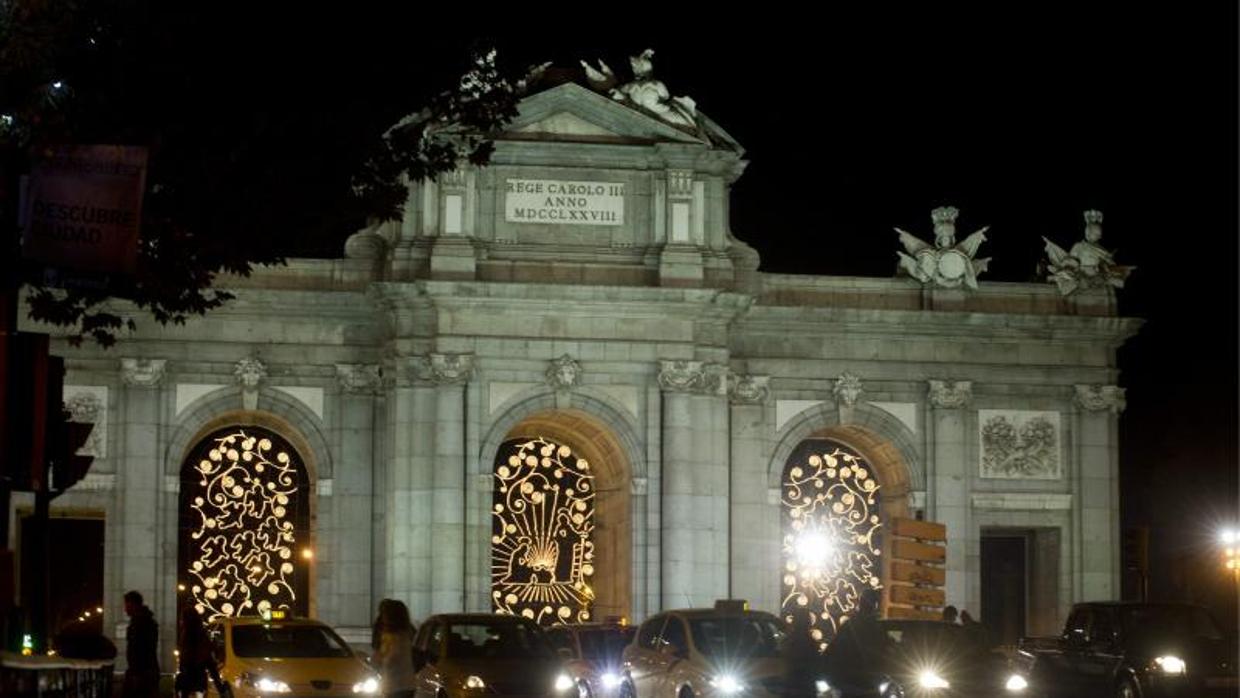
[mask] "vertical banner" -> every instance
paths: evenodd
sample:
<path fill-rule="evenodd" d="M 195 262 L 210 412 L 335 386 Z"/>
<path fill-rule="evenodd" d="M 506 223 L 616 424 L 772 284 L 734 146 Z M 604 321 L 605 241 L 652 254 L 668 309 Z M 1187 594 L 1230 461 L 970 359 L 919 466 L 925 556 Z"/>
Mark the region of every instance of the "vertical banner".
<path fill-rule="evenodd" d="M 91 146 L 64 146 L 53 148 L 35 163 L 29 178 L 22 209 L 23 241 L 22 254 L 24 258 L 62 269 L 111 273 L 132 273 L 136 267 L 142 204 L 148 151 L 143 147 L 95 145 Z"/>

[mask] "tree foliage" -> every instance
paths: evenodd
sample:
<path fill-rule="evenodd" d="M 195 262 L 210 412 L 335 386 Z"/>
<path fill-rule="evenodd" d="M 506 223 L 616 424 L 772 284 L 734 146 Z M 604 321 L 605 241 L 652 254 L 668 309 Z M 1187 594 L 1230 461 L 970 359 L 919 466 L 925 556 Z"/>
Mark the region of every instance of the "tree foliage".
<path fill-rule="evenodd" d="M 247 36 L 221 18 L 175 5 L 67 0 L 0 0 L 0 221 L 15 226 L 19 180 L 42 150 L 57 144 L 118 144 L 147 146 L 149 157 L 137 273 L 108 279 L 105 287 L 57 283 L 54 272 L 28 263 L 20 268 L 32 318 L 70 328 L 75 343 L 88 336 L 106 347 L 129 321 L 110 299 L 128 301 L 160 323 L 179 323 L 223 305 L 232 295 L 214 286 L 220 274 L 249 275 L 256 265 L 279 265 L 288 254 L 337 255 L 345 238 L 369 220 L 399 218 L 408 181 L 432 177 L 465 161 L 484 165 L 492 151 L 488 136 L 516 114 L 515 84 L 499 70 L 494 52 L 473 51 L 459 81 L 431 89 L 425 73 L 411 76 L 424 82 L 397 86 L 409 96 L 379 94 L 374 81 L 350 72 L 346 60 L 327 73 L 333 57 L 321 50 L 318 64 L 295 63 L 307 54 L 272 49 L 263 31 Z"/>

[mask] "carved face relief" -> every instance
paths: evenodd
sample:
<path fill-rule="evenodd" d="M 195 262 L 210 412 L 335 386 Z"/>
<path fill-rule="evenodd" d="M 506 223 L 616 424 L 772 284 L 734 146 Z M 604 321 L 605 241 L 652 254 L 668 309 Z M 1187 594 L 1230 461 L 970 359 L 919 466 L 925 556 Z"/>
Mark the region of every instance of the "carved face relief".
<path fill-rule="evenodd" d="M 581 371 L 579 363 L 566 353 L 560 357 L 552 361 L 545 374 L 549 385 L 556 389 L 568 389 L 579 384 Z"/>
<path fill-rule="evenodd" d="M 246 390 L 255 390 L 259 385 L 267 376 L 267 367 L 256 357 L 247 357 L 238 361 L 235 367 L 234 374 L 239 384 Z"/>

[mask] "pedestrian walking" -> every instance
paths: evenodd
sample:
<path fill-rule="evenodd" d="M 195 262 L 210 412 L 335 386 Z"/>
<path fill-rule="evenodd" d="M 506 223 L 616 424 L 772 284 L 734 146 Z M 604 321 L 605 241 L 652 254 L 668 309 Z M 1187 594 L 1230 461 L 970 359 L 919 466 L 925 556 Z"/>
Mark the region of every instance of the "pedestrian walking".
<path fill-rule="evenodd" d="M 780 654 L 784 662 L 785 670 L 785 695 L 790 696 L 812 698 L 817 694 L 815 683 L 820 673 L 820 664 L 819 643 L 812 636 L 810 611 L 803 608 L 796 608 L 791 613 L 792 621 L 780 647 Z"/>
<path fill-rule="evenodd" d="M 137 591 L 129 591 L 124 596 L 124 610 L 129 619 L 126 634 L 126 660 L 127 664 L 122 691 L 123 698 L 158 698 L 160 674 L 158 659 L 158 625 L 151 610 L 145 605 L 142 595 Z"/>
<path fill-rule="evenodd" d="M 415 668 L 413 662 L 413 650 L 414 628 L 405 603 L 394 599 L 383 599 L 379 604 L 377 617 L 372 628 L 372 663 L 381 675 L 383 692 L 389 698 L 412 698 L 414 691 Z"/>
<path fill-rule="evenodd" d="M 217 676 L 210 638 L 199 613 L 193 605 L 187 603 L 181 611 L 177 645 L 178 653 L 178 671 L 174 683 L 177 698 L 192 698 L 196 695 L 205 695 L 208 677 Z"/>

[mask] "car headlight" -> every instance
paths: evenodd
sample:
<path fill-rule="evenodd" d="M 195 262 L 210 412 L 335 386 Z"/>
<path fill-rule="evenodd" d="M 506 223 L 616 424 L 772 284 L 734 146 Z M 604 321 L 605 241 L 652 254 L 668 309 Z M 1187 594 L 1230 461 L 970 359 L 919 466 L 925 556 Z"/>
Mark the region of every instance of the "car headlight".
<path fill-rule="evenodd" d="M 620 677 L 616 674 L 612 672 L 606 672 L 601 675 L 600 680 L 603 687 L 609 689 L 613 689 L 619 686 L 620 682 Z"/>
<path fill-rule="evenodd" d="M 379 693 L 380 687 L 380 683 L 378 679 L 374 677 L 370 677 L 362 681 L 353 685 L 352 690 L 354 694 L 365 694 L 370 695 Z"/>
<path fill-rule="evenodd" d="M 257 679 L 254 684 L 255 688 L 263 693 L 287 693 L 292 692 L 289 684 L 283 681 L 275 680 L 264 677 Z"/>
<path fill-rule="evenodd" d="M 922 688 L 931 689 L 945 689 L 950 688 L 950 683 L 944 679 L 935 672 L 931 670 L 926 670 L 919 673 L 918 682 Z"/>
<path fill-rule="evenodd" d="M 470 675 L 465 679 L 464 688 L 472 690 L 478 690 L 485 689 L 486 685 L 483 679 L 476 675 Z"/>
<path fill-rule="evenodd" d="M 1154 659 L 1154 663 L 1164 674 L 1173 675 L 1181 675 L 1186 674 L 1186 662 L 1182 659 L 1173 655 L 1158 656 Z"/>
<path fill-rule="evenodd" d="M 565 674 L 560 674 L 555 678 L 554 687 L 555 691 L 560 692 L 568 691 L 575 687 L 575 683 L 572 678 Z"/>
<path fill-rule="evenodd" d="M 828 681 L 824 679 L 819 679 L 815 681 L 815 688 L 817 696 L 828 696 L 831 689 Z"/>
<path fill-rule="evenodd" d="M 713 678 L 710 683 L 720 694 L 727 695 L 731 695 L 738 694 L 745 690 L 745 686 L 734 676 L 727 674 L 722 674 Z"/>
<path fill-rule="evenodd" d="M 1022 692 L 1028 688 L 1028 682 L 1024 677 L 1018 674 L 1013 674 L 1006 679 L 1005 690 L 1009 692 Z"/>

